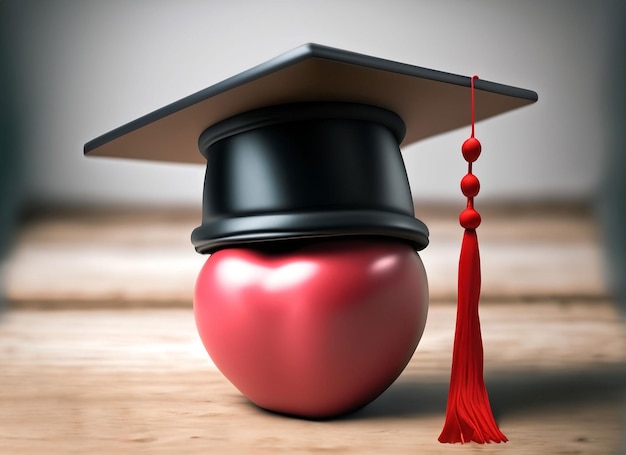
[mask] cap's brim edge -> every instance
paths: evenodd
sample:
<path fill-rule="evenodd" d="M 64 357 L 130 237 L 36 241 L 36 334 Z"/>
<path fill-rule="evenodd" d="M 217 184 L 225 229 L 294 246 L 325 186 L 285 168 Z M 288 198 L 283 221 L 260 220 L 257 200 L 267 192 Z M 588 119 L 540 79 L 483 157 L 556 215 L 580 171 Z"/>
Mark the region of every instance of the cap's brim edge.
<path fill-rule="evenodd" d="M 211 97 L 276 71 L 311 56 L 315 45 L 307 44 L 291 50 L 241 73 L 226 79 L 207 88 L 192 94 L 108 132 L 86 143 L 84 147 L 84 153 L 86 154 L 102 145 L 126 134 Z"/>
<path fill-rule="evenodd" d="M 107 143 L 127 134 L 207 99 L 277 71 L 293 64 L 309 58 L 317 58 L 368 67 L 374 69 L 416 77 L 470 88 L 471 81 L 469 77 L 392 61 L 312 43 L 308 43 L 280 55 L 268 61 L 241 73 L 154 111 L 91 140 L 85 144 L 84 151 L 85 155 Z M 536 92 L 480 79 L 476 79 L 474 85 L 476 90 L 490 92 L 525 100 L 531 103 L 539 100 Z"/>
<path fill-rule="evenodd" d="M 269 74 L 307 58 L 314 57 L 372 68 L 466 87 L 470 86 L 471 77 L 444 72 L 369 56 L 353 52 L 345 51 L 318 44 L 308 43 L 225 80 L 154 111 L 104 134 L 86 143 L 84 147 L 84 155 L 88 154 L 93 150 L 113 140 L 167 116 L 221 93 Z M 528 90 L 478 79 L 474 83 L 475 89 L 527 100 L 531 102 L 537 101 L 538 97 L 536 92 Z"/>

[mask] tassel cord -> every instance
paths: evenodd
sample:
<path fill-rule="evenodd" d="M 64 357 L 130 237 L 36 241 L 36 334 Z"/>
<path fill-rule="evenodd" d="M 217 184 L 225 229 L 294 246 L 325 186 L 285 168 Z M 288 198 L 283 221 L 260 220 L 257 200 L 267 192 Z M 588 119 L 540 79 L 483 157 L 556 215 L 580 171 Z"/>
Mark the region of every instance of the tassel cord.
<path fill-rule="evenodd" d="M 474 138 L 474 80 L 477 76 L 471 78 L 471 107 L 472 125 L 471 136 L 463 145 L 462 149 L 464 157 L 468 163 L 468 173 L 461 183 L 461 188 L 467 199 L 467 206 L 460 216 L 460 224 L 465 228 L 459 261 L 457 314 L 448 402 L 446 408 L 446 421 L 438 441 L 445 443 L 464 443 L 472 441 L 479 443 L 504 442 L 508 440 L 498 427 L 494 418 L 484 382 L 484 356 L 478 307 L 480 297 L 481 279 L 479 250 L 476 229 L 480 223 L 480 215 L 474 209 L 474 196 L 479 192 L 479 183 L 472 173 L 472 163 L 479 157 L 481 150 L 480 142 Z"/>

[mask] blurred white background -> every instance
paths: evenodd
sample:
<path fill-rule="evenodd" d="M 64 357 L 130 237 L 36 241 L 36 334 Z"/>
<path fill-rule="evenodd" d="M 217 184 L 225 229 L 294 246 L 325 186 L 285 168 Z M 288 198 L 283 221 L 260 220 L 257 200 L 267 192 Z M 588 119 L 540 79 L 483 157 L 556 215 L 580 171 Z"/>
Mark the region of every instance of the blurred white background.
<path fill-rule="evenodd" d="M 83 158 L 83 143 L 127 122 L 309 41 L 416 65 L 466 75 L 478 74 L 483 79 L 535 90 L 540 95 L 538 104 L 477 124 L 477 135 L 485 149 L 475 170 L 482 182 L 482 200 L 583 200 L 591 198 L 599 185 L 606 146 L 607 90 L 614 1 L 464 0 L 428 1 L 406 0 L 275 0 L 271 1 L 61 0 L 48 1 L 24 0 L 2 2 L 6 43 L 13 66 L 15 109 L 21 122 L 22 199 L 26 204 L 47 205 L 89 204 L 104 205 L 200 205 L 204 170 L 198 166 Z M 470 131 L 463 130 L 436 137 L 407 148 L 404 155 L 415 200 L 459 200 L 458 182 L 465 168 L 459 147 Z"/>

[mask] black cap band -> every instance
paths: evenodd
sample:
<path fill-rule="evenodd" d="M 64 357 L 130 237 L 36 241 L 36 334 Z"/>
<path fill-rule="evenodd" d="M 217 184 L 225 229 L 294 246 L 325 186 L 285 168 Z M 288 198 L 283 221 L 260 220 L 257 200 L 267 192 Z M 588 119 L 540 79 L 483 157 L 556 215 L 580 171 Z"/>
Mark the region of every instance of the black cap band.
<path fill-rule="evenodd" d="M 363 235 L 390 237 L 407 241 L 419 250 L 428 245 L 428 231 L 425 225 L 414 217 L 413 203 L 399 145 L 403 138 L 405 129 L 403 121 L 393 112 L 373 106 L 347 103 L 300 103 L 266 108 L 238 115 L 208 128 L 199 139 L 200 150 L 207 160 L 203 202 L 203 223 L 192 233 L 192 242 L 198 252 L 205 253 L 249 243 L 310 238 Z"/>

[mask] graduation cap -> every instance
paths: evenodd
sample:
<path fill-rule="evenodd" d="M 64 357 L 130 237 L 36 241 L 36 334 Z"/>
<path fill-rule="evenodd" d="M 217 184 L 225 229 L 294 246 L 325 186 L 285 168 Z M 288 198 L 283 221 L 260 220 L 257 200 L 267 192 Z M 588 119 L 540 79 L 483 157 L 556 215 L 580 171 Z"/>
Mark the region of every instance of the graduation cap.
<path fill-rule="evenodd" d="M 402 146 L 482 120 L 536 102 L 537 93 L 524 89 L 372 57 L 314 44 L 307 44 L 153 112 L 88 142 L 84 149 L 85 155 L 206 164 L 202 225 L 192 233 L 192 242 L 199 253 L 210 253 L 226 248 L 252 244 L 347 236 L 372 236 L 399 239 L 421 251 L 428 243 L 428 229 L 414 216 L 413 202 L 400 150 Z M 444 436 L 445 442 L 471 440 L 467 426 L 456 436 Z M 477 193 L 477 180 L 471 179 L 469 193 Z M 477 226 L 475 217 L 470 216 L 469 230 Z M 506 440 L 503 435 L 483 439 Z M 482 381 L 482 355 L 480 371 Z"/>
<path fill-rule="evenodd" d="M 470 78 L 312 44 L 307 44 L 120 127 L 87 143 L 84 150 L 86 155 L 191 163 L 206 163 L 202 226 L 194 231 L 192 241 L 199 253 L 209 253 L 221 248 L 252 242 L 361 234 L 392 237 L 409 241 L 418 250 L 428 244 L 428 229 L 414 217 L 413 203 L 399 147 L 469 124 Z M 533 103 L 538 98 L 534 92 L 481 80 L 476 80 L 476 121 Z"/>

